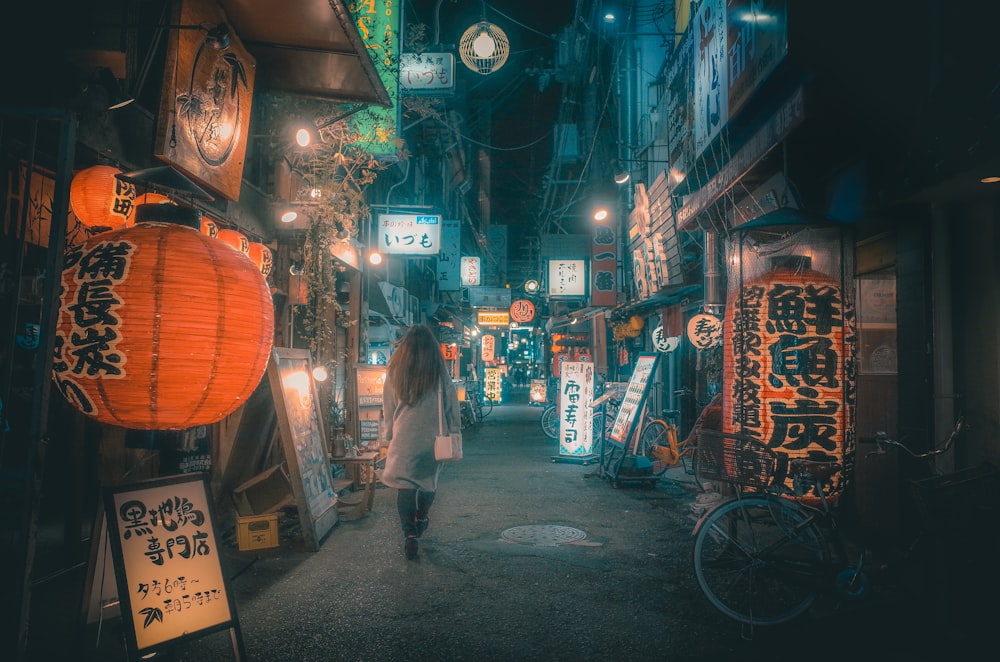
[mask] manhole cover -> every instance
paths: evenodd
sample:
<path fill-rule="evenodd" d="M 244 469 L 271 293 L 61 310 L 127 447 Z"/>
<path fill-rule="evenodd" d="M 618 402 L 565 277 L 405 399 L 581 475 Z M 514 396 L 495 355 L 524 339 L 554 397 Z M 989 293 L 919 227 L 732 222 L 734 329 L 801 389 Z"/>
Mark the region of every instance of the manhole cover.
<path fill-rule="evenodd" d="M 553 546 L 582 540 L 586 538 L 585 532 L 575 528 L 557 525 L 526 525 L 509 528 L 503 531 L 501 535 L 503 539 L 514 543 L 547 546 Z"/>

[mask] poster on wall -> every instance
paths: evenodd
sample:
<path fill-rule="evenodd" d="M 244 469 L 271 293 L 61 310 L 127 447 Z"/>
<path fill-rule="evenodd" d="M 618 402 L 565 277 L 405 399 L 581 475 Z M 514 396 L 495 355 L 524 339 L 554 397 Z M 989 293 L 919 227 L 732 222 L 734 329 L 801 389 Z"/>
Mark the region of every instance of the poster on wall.
<path fill-rule="evenodd" d="M 113 487 L 105 490 L 104 505 L 127 645 L 133 660 L 166 650 L 167 642 L 187 640 L 229 628 L 237 659 L 246 659 L 233 597 L 223 569 L 207 475 L 187 474 Z"/>

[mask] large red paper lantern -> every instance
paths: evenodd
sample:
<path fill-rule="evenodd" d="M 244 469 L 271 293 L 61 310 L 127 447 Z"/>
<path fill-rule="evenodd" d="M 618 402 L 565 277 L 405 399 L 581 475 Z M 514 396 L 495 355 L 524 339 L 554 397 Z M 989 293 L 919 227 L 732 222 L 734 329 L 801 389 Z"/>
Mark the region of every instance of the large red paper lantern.
<path fill-rule="evenodd" d="M 247 256 L 200 232 L 198 228 L 169 223 L 146 222 L 140 214 L 140 222 L 130 228 L 103 233 L 72 249 L 66 259 L 54 349 L 53 378 L 64 397 L 83 413 L 102 422 L 132 429 L 178 430 L 214 423 L 236 410 L 254 392 L 267 366 L 273 339 L 273 308 L 269 288 L 263 276 Z"/>
<path fill-rule="evenodd" d="M 99 165 L 87 168 L 77 173 L 72 180 L 70 190 L 70 205 L 73 212 L 86 227 L 115 229 L 125 227 L 133 211 L 136 195 L 134 185 L 117 178 L 123 172 L 114 166 Z"/>
<path fill-rule="evenodd" d="M 848 343 L 854 312 L 847 307 L 839 281 L 810 268 L 805 258 L 785 258 L 781 265 L 734 288 L 728 299 L 723 335 L 723 387 L 727 397 L 723 397 L 723 431 L 751 436 L 790 459 L 808 457 L 843 462 L 850 447 L 853 420 L 850 412 L 853 372 L 849 367 L 853 357 Z M 829 496 L 836 497 L 845 485 L 843 471 L 836 476 Z"/>

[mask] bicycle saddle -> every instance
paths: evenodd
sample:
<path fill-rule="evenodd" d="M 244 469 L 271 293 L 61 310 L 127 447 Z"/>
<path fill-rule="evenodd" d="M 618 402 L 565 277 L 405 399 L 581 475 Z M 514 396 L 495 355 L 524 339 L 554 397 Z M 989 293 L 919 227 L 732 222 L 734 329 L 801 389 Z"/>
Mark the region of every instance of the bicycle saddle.
<path fill-rule="evenodd" d="M 842 464 L 833 460 L 814 460 L 802 458 L 796 458 L 790 460 L 791 473 L 796 474 L 807 474 L 819 481 L 825 481 L 842 469 Z"/>

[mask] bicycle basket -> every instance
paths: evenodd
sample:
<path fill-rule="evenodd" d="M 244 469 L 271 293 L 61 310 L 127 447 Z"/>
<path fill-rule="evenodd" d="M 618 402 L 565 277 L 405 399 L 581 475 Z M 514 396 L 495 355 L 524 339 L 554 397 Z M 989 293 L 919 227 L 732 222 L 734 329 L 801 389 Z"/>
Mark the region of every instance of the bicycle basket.
<path fill-rule="evenodd" d="M 758 489 L 767 487 L 771 484 L 776 471 L 778 460 L 774 452 L 755 439 L 741 435 L 701 429 L 696 450 L 696 475 L 703 480 L 716 480 Z"/>
<path fill-rule="evenodd" d="M 979 520 L 984 511 L 997 511 L 1000 507 L 1000 468 L 988 463 L 984 463 L 977 466 L 945 474 L 912 481 L 912 490 L 918 511 L 927 529 L 940 530 L 950 529 L 954 530 L 963 529 Z"/>

